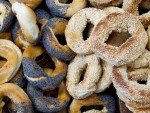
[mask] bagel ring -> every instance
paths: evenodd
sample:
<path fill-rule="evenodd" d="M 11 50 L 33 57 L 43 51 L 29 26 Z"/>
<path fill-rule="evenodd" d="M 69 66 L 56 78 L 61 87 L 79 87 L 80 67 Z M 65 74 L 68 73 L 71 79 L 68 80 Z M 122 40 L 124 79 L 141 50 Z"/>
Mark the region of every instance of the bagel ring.
<path fill-rule="evenodd" d="M 8 60 L 7 61 L 1 68 L 0 71 L 0 84 L 2 84 L 9 81 L 9 80 L 13 78 L 19 69 L 21 64 L 22 56 L 22 54 L 19 48 L 12 42 L 8 40 L 2 39 L 0 39 L 0 56 Z M 13 59 L 12 57 L 13 55 Z"/>
<path fill-rule="evenodd" d="M 98 8 L 102 9 L 107 7 L 114 6 L 118 6 L 122 4 L 123 0 L 89 0 L 90 4 L 95 7 Z"/>
<path fill-rule="evenodd" d="M 44 0 L 10 0 L 8 1 L 12 4 L 16 2 L 21 2 L 33 9 L 34 9 Z"/>
<path fill-rule="evenodd" d="M 12 5 L 12 10 L 13 12 L 16 16 L 18 20 L 20 27 L 25 38 L 28 42 L 32 44 L 36 44 L 38 42 L 39 38 L 39 29 L 36 23 L 36 16 L 33 10 L 27 6 L 22 3 L 16 2 Z M 23 11 L 21 10 L 19 9 L 23 9 Z"/>
<path fill-rule="evenodd" d="M 68 4 L 66 3 L 62 3 L 58 0 L 46 0 L 46 4 L 50 11 L 52 15 L 60 17 L 70 17 L 76 13 L 77 12 L 86 7 L 87 1 L 88 0 L 73 0 L 72 3 Z"/>
<path fill-rule="evenodd" d="M 132 81 L 128 80 L 127 75 L 127 71 L 126 73 L 127 67 L 125 66 L 121 66 L 123 67 L 114 67 L 112 78 L 112 81 L 114 86 L 119 92 L 123 93 L 126 97 L 130 98 L 131 101 L 139 102 L 143 103 L 147 103 L 150 102 L 150 99 L 148 98 L 150 94 L 149 83 L 150 85 L 149 79 L 150 81 L 150 75 L 149 73 L 147 78 L 147 82 L 146 86 L 145 84 L 140 84 L 135 81 Z"/>
<path fill-rule="evenodd" d="M 63 81 L 58 88 L 58 95 L 55 99 L 55 97 L 49 97 L 43 96 L 43 94 L 42 90 L 39 89 L 35 87 L 30 84 L 28 84 L 27 88 L 27 92 L 33 103 L 33 104 L 38 111 L 44 112 L 48 112 L 53 113 L 51 112 L 56 112 L 60 111 L 66 107 L 67 107 L 68 104 L 70 100 L 70 96 L 67 91 L 65 85 L 65 84 Z"/>
<path fill-rule="evenodd" d="M 83 56 L 79 55 L 76 56 L 69 65 L 66 79 L 66 86 L 68 91 L 71 96 L 77 99 L 82 99 L 87 97 L 92 94 L 96 91 L 97 85 L 96 85 L 99 80 L 101 73 L 101 69 L 100 60 L 96 55 L 92 54 L 92 55 Z M 80 83 L 80 77 L 83 76 L 83 79 Z M 82 73 L 85 75 L 81 75 Z M 84 74 L 83 72 L 85 70 Z"/>
<path fill-rule="evenodd" d="M 114 12 L 116 13 L 112 13 L 107 16 L 96 25 L 89 38 L 89 43 L 91 47 L 91 50 L 97 54 L 98 54 L 99 57 L 111 64 L 117 66 L 126 64 L 134 60 L 142 54 L 142 53 L 145 49 L 146 43 L 147 45 L 148 39 L 147 34 L 143 26 L 140 22 L 137 17 L 136 17 L 131 14 L 124 12 L 125 13 L 118 12 L 120 13 Z M 104 42 L 108 40 L 109 36 L 112 32 L 112 31 L 123 32 L 128 31 L 131 35 L 127 41 L 120 46 L 119 47 L 115 47 L 107 44 Z"/>
<path fill-rule="evenodd" d="M 83 9 L 71 17 L 71 19 L 70 19 L 66 28 L 65 31 L 66 40 L 68 45 L 75 53 L 80 54 L 90 54 L 92 53 L 91 48 L 88 42 L 89 42 L 89 37 L 88 39 L 86 36 L 87 40 L 82 39 L 84 38 L 83 36 L 83 32 L 88 22 L 89 23 L 90 23 L 94 25 L 95 26 L 100 20 L 106 16 L 105 12 L 99 9 L 93 8 L 86 8 L 84 9 Z"/>
<path fill-rule="evenodd" d="M 28 45 L 29 47 L 31 44 L 25 40 L 23 34 L 19 25 L 18 21 L 17 20 L 12 28 L 12 36 L 13 40 L 17 46 L 21 48 L 22 49 L 26 49 Z"/>
<path fill-rule="evenodd" d="M 59 86 L 59 85 L 65 77 L 66 75 L 67 66 L 66 63 L 59 60 L 54 57 L 50 56 L 55 65 L 55 69 L 54 70 L 49 68 L 42 68 L 36 63 L 34 59 L 39 56 L 44 52 L 44 49 L 42 47 L 38 46 L 30 46 L 24 51 L 23 55 L 23 59 L 22 61 L 24 74 L 29 83 L 43 90 L 50 90 L 54 89 Z"/>
<path fill-rule="evenodd" d="M 11 8 L 11 4 L 9 2 L 2 0 L 0 0 L 0 8 L 1 6 L 0 11 L 0 33 L 7 31 L 11 26 L 11 25 L 13 21 L 14 16 Z"/>
<path fill-rule="evenodd" d="M 29 98 L 25 92 L 18 86 L 12 83 L 7 83 L 0 85 L 0 107 L 1 105 L 0 110 L 1 111 L 5 103 L 2 101 L 5 96 L 9 97 L 13 102 L 14 103 L 17 110 L 17 113 L 34 113 L 32 106 L 32 104 Z"/>
<path fill-rule="evenodd" d="M 81 113 L 81 111 L 82 107 L 98 105 L 97 106 L 99 105 L 104 107 L 103 108 L 102 110 L 96 110 L 94 109 L 85 111 L 82 113 L 115 113 L 116 107 L 115 109 L 116 105 L 114 98 L 113 99 L 110 95 L 100 94 L 98 95 L 94 94 L 84 99 L 79 100 L 75 99 L 73 100 L 71 104 L 69 109 L 69 113 Z"/>
<path fill-rule="evenodd" d="M 64 61 L 68 61 L 75 57 L 75 53 L 67 46 L 69 45 L 64 45 L 60 44 L 58 40 L 55 35 L 63 35 L 64 33 L 64 31 L 68 22 L 66 19 L 60 18 L 53 18 L 49 20 L 45 25 L 42 31 L 42 41 L 43 45 L 48 53 L 59 59 Z M 60 36 L 59 38 L 61 38 Z"/>

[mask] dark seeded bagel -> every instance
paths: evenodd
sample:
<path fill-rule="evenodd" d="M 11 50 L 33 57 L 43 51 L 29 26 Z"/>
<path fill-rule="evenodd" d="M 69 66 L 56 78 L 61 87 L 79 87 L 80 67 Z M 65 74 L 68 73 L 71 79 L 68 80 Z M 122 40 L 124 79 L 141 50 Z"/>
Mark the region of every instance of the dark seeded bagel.
<path fill-rule="evenodd" d="M 67 67 L 66 63 L 59 60 L 54 57 L 50 56 L 48 57 L 51 58 L 54 63 L 55 67 L 54 69 L 49 68 L 51 67 L 45 68 L 43 68 L 38 65 L 34 59 L 35 59 L 39 56 L 44 52 L 44 48 L 43 48 L 40 46 L 30 46 L 24 51 L 23 55 L 23 59 L 22 62 L 24 74 L 27 79 L 29 82 L 31 84 L 43 90 L 50 90 L 54 89 L 59 86 L 61 82 L 62 82 L 66 75 Z"/>
<path fill-rule="evenodd" d="M 65 87 L 65 84 L 62 82 L 58 88 L 59 88 L 58 91 L 58 95 L 55 99 L 55 97 L 49 97 L 43 96 L 43 91 L 35 87 L 30 84 L 27 85 L 27 92 L 33 104 L 37 110 L 45 113 L 51 113 L 60 111 L 66 107 L 67 107 L 68 104 L 70 100 L 70 96 L 67 91 Z"/>
<path fill-rule="evenodd" d="M 48 53 L 59 59 L 64 61 L 68 61 L 72 59 L 73 57 L 74 59 L 75 53 L 67 46 L 69 45 L 63 45 L 59 43 L 55 35 L 60 35 L 64 34 L 64 31 L 68 22 L 66 19 L 60 18 L 53 18 L 49 20 L 44 27 L 42 31 L 42 41 L 43 45 Z"/>
<path fill-rule="evenodd" d="M 63 2 L 65 2 L 64 0 L 58 1 L 60 0 L 46 0 L 46 4 L 50 11 L 52 15 L 60 17 L 70 17 L 78 11 L 84 8 L 85 6 L 86 8 L 87 0 L 73 0 L 72 3 L 68 4 Z"/>

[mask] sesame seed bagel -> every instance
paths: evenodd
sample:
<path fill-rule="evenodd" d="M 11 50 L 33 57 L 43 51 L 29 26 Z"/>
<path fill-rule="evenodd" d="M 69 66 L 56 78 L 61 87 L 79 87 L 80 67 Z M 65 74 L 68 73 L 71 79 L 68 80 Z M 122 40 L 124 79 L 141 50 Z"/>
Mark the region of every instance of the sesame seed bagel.
<path fill-rule="evenodd" d="M 81 55 L 77 55 L 71 62 L 68 67 L 68 70 L 66 80 L 66 86 L 68 91 L 71 96 L 77 99 L 82 99 L 87 97 L 94 93 L 96 91 L 97 85 L 96 85 L 100 77 L 101 73 L 101 69 L 100 60 L 96 55 L 92 54 L 93 55 L 86 55 L 88 56 Z M 80 79 L 82 75 L 83 77 L 83 79 L 80 83 Z M 83 72 L 83 76 L 82 74 Z"/>
<path fill-rule="evenodd" d="M 90 23 L 94 25 L 94 28 L 96 24 L 102 19 L 106 16 L 105 12 L 99 9 L 93 8 L 86 8 L 81 10 L 71 17 L 65 30 L 65 33 L 67 44 L 75 53 L 80 54 L 90 54 L 92 53 L 91 48 L 88 42 L 89 42 L 89 38 L 87 37 L 83 37 L 83 32 L 88 22 L 89 23 Z M 85 41 L 84 38 L 87 38 Z"/>
<path fill-rule="evenodd" d="M 123 65 L 129 63 L 137 58 L 144 52 L 146 45 L 148 41 L 148 37 L 146 32 L 143 26 L 138 19 L 138 18 L 133 15 L 126 12 L 115 12 L 113 13 L 112 13 L 107 16 L 98 23 L 93 30 L 89 38 L 89 43 L 91 47 L 91 50 L 95 53 L 101 58 L 111 64 L 114 65 L 118 66 Z M 118 47 L 112 46 L 111 45 L 104 43 L 108 40 L 109 36 L 113 31 L 121 32 L 125 32 L 128 31 L 131 35 L 125 42 Z"/>
<path fill-rule="evenodd" d="M 148 103 L 150 102 L 149 95 L 150 95 L 149 84 L 150 82 L 149 81 L 150 75 L 149 77 L 150 73 L 149 75 L 148 73 L 147 82 L 146 84 L 140 84 L 136 81 L 132 81 L 128 79 L 127 74 L 126 66 L 121 66 L 123 67 L 114 67 L 112 78 L 112 80 L 113 84 L 116 89 L 127 97 L 130 98 L 131 102 L 132 101 L 143 103 Z"/>

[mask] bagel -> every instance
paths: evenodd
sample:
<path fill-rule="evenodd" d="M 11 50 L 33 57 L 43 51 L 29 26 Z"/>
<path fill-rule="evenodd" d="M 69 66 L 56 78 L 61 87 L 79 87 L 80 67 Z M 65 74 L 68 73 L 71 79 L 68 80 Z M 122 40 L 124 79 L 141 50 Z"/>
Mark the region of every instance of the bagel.
<path fill-rule="evenodd" d="M 104 94 L 100 94 L 98 95 L 94 94 L 84 99 L 79 100 L 75 99 L 74 98 L 70 105 L 69 112 L 70 113 L 82 113 L 80 112 L 87 113 L 115 113 L 116 109 L 116 104 L 114 98 L 113 98 L 109 95 Z M 95 105 L 99 106 L 103 106 L 104 107 L 100 110 L 97 110 L 93 108 L 92 107 L 93 106 Z M 91 108 L 93 109 L 89 110 L 89 109 L 81 111 L 83 107 L 90 107 L 91 105 Z"/>
<path fill-rule="evenodd" d="M 75 57 L 75 53 L 69 48 L 67 44 L 64 45 L 59 43 L 59 42 L 55 35 L 63 35 L 64 33 L 64 31 L 68 22 L 66 19 L 60 18 L 53 18 L 49 20 L 45 25 L 42 31 L 42 41 L 43 45 L 48 53 L 59 59 L 64 61 L 68 61 Z M 66 41 L 62 39 L 61 41 L 65 42 L 63 41 Z M 62 37 L 57 37 L 60 38 Z"/>
<path fill-rule="evenodd" d="M 9 0 L 10 3 L 13 4 L 16 2 L 19 2 L 23 3 L 33 9 L 36 9 L 34 8 L 38 7 L 38 5 L 44 0 Z"/>
<path fill-rule="evenodd" d="M 72 16 L 68 23 L 68 24 L 65 30 L 65 33 L 67 44 L 75 53 L 84 55 L 85 54 L 90 54 L 92 53 L 91 48 L 88 42 L 89 42 L 89 38 L 87 37 L 83 37 L 83 32 L 88 22 L 89 23 L 90 23 L 94 25 L 95 28 L 95 26 L 100 20 L 106 16 L 105 12 L 99 9 L 93 8 L 86 8 L 79 11 L 79 12 Z M 87 38 L 87 40 L 84 40 L 84 38 Z"/>
<path fill-rule="evenodd" d="M 15 2 L 14 4 L 13 2 L 12 9 L 13 13 L 15 14 L 17 18 L 22 32 L 25 38 L 28 42 L 32 44 L 36 44 L 38 42 L 39 38 L 39 29 L 36 23 L 36 16 L 33 10 L 24 4 L 23 3 Z M 19 9 L 23 9 L 25 11 L 23 11 Z"/>
<path fill-rule="evenodd" d="M 112 13 L 107 16 L 96 25 L 93 30 L 89 38 L 89 43 L 91 47 L 91 50 L 95 53 L 101 58 L 111 64 L 117 66 L 123 65 L 129 63 L 139 57 L 145 49 L 148 39 L 147 34 L 143 26 L 140 22 L 137 17 L 133 16 L 133 15 L 126 12 L 115 12 L 113 13 Z M 105 43 L 108 39 L 110 34 L 113 32 L 111 31 L 123 32 L 128 31 L 131 35 L 128 40 L 118 47 L 115 47 Z"/>
<path fill-rule="evenodd" d="M 68 104 L 70 100 L 70 96 L 67 91 L 65 85 L 65 84 L 63 81 L 58 88 L 58 96 L 54 97 L 49 96 L 51 97 L 49 97 L 43 96 L 43 91 L 35 87 L 30 84 L 27 85 L 27 92 L 31 100 L 32 101 L 35 108 L 35 109 L 39 111 L 48 113 L 49 111 L 49 113 L 58 112 L 62 110 L 66 107 L 67 107 Z"/>
<path fill-rule="evenodd" d="M 143 103 L 147 103 L 150 102 L 150 99 L 148 98 L 150 94 L 149 89 L 149 77 L 150 73 L 148 76 L 147 80 L 147 84 L 143 85 L 145 84 L 139 84 L 138 82 L 134 81 L 132 81 L 128 80 L 127 76 L 126 67 L 124 66 L 120 67 L 114 67 L 112 78 L 112 81 L 114 86 L 119 92 L 123 93 L 126 97 L 130 98 L 131 102 L 132 101 Z"/>
<path fill-rule="evenodd" d="M 96 85 L 99 80 L 101 73 L 101 69 L 100 60 L 96 55 L 92 54 L 92 55 L 83 56 L 81 55 L 77 55 L 71 62 L 68 67 L 68 70 L 66 80 L 66 86 L 68 91 L 71 96 L 77 99 L 82 99 L 87 97 L 94 93 L 96 91 L 97 85 Z M 80 83 L 80 79 L 82 75 L 83 77 L 83 79 Z M 85 71 L 85 72 L 82 71 L 86 70 Z M 80 74 L 84 73 L 83 74 L 83 75 Z"/>
<path fill-rule="evenodd" d="M 9 2 L 2 0 L 0 0 L 0 8 L 1 6 L 0 11 L 0 15 L 1 13 L 0 18 L 0 33 L 7 31 L 11 26 L 13 21 L 14 16 L 11 8 L 11 4 Z"/>
<path fill-rule="evenodd" d="M 17 110 L 17 113 L 34 113 L 32 106 L 32 104 L 27 94 L 18 86 L 12 83 L 7 83 L 0 85 L 0 104 L 1 108 L 0 106 L 0 111 L 2 111 L 2 109 L 5 103 L 2 101 L 5 96 L 6 98 L 6 96 L 12 100 Z"/>
<path fill-rule="evenodd" d="M 29 83 L 36 87 L 37 87 L 43 90 L 50 90 L 54 89 L 59 86 L 59 85 L 62 81 L 66 75 L 67 66 L 66 63 L 59 60 L 54 57 L 50 56 L 55 65 L 55 69 L 47 68 L 43 68 L 38 65 L 35 61 L 35 59 L 36 57 L 41 55 L 44 51 L 44 49 L 42 47 L 38 46 L 30 46 L 24 51 L 23 55 L 23 59 L 22 62 L 24 74 Z"/>
<path fill-rule="evenodd" d="M 9 80 L 13 78 L 19 69 L 21 64 L 22 56 L 22 54 L 19 48 L 12 42 L 8 40 L 2 39 L 0 39 L 0 53 L 1 57 L 5 58 L 6 60 L 7 58 L 7 62 L 1 67 L 0 72 L 0 84 L 2 84 L 9 81 Z M 13 55 L 13 60 L 12 58 Z"/>
<path fill-rule="evenodd" d="M 46 4 L 50 11 L 52 15 L 60 17 L 70 17 L 80 10 L 86 7 L 87 1 L 88 0 L 73 0 L 72 3 L 69 4 L 65 3 L 61 3 L 61 1 L 57 0 L 46 0 Z"/>

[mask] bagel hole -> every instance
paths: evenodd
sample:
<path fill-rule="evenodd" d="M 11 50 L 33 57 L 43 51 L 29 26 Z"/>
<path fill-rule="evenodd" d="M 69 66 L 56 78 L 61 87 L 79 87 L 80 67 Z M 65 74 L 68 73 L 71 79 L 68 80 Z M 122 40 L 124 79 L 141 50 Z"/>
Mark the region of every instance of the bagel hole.
<path fill-rule="evenodd" d="M 146 85 L 147 83 L 147 81 L 136 81 L 140 84 L 142 84 Z"/>
<path fill-rule="evenodd" d="M 41 29 L 42 28 L 42 24 L 41 24 L 37 22 L 38 28 Z"/>
<path fill-rule="evenodd" d="M 73 2 L 73 0 L 59 0 L 59 2 L 67 4 L 69 4 Z"/>
<path fill-rule="evenodd" d="M 67 44 L 66 40 L 65 35 L 56 35 L 56 37 L 58 41 L 61 45 L 67 45 Z"/>
<path fill-rule="evenodd" d="M 92 30 L 94 26 L 92 23 L 88 22 L 83 32 L 83 40 L 87 40 L 90 35 Z"/>
<path fill-rule="evenodd" d="M 92 109 L 101 111 L 103 108 L 103 106 L 101 105 L 92 105 L 90 106 L 84 106 L 80 108 L 80 110 L 82 113 L 88 111 L 88 110 L 92 110 Z"/>
<path fill-rule="evenodd" d="M 120 46 L 128 40 L 131 36 L 131 34 L 129 34 L 128 30 L 127 32 L 123 32 L 113 31 L 112 32 L 109 36 L 109 37 L 105 43 L 112 46 L 119 47 Z"/>
<path fill-rule="evenodd" d="M 86 66 L 81 72 L 81 74 L 79 82 L 83 81 L 84 77 L 84 73 L 85 73 L 87 66 L 86 64 Z"/>
<path fill-rule="evenodd" d="M 0 68 L 4 67 L 3 66 L 7 61 L 8 60 L 2 57 L 0 57 Z"/>
<path fill-rule="evenodd" d="M 57 98 L 58 96 L 58 88 L 56 88 L 56 89 L 48 91 L 43 91 L 43 96 L 50 97 L 52 97 Z"/>
<path fill-rule="evenodd" d="M 67 0 L 66 4 L 67 3 L 68 4 L 73 2 L 73 0 Z"/>
<path fill-rule="evenodd" d="M 39 56 L 36 58 L 36 61 L 39 66 L 44 68 L 49 67 L 54 64 L 51 63 L 53 63 L 51 59 L 48 54 L 47 55 L 45 51 L 44 53 L 43 53 Z"/>

